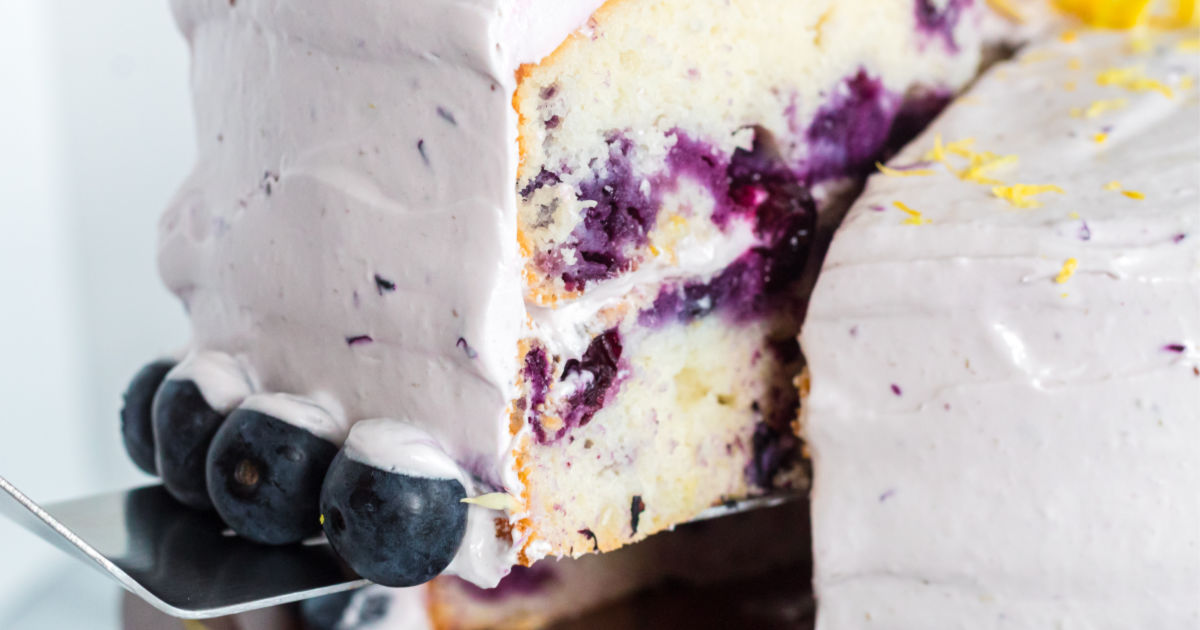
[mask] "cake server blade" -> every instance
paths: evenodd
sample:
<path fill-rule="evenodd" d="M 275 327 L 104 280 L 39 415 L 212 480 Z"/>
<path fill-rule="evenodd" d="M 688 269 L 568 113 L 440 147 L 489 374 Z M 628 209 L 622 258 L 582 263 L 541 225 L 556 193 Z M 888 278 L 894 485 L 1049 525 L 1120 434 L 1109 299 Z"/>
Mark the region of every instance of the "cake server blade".
<path fill-rule="evenodd" d="M 356 588 L 368 583 L 344 565 L 322 537 L 301 544 L 277 547 L 260 545 L 241 539 L 226 528 L 215 513 L 195 511 L 176 502 L 159 484 L 40 506 L 0 476 L 0 513 L 72 556 L 110 576 L 122 586 L 165 614 L 184 619 L 202 619 L 234 614 Z M 778 505 L 801 496 L 796 494 L 776 494 L 723 503 L 700 513 L 693 521 Z"/>
<path fill-rule="evenodd" d="M 176 502 L 159 484 L 40 506 L 0 476 L 0 513 L 86 564 L 95 567 L 162 612 L 178 618 L 199 619 L 228 615 L 359 587 L 367 583 L 345 567 L 325 541 L 319 539 L 306 544 L 275 547 L 254 544 L 228 532 L 215 514 L 191 510 Z"/>

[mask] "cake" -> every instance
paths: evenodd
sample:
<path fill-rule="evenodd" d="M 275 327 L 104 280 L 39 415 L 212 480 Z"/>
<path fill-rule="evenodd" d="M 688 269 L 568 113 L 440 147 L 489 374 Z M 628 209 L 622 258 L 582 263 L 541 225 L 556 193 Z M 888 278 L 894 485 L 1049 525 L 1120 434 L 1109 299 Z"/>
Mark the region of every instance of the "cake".
<path fill-rule="evenodd" d="M 1200 58 L 1195 25 L 1183 32 L 1066 30 L 1041 38 L 989 72 L 869 183 L 835 235 L 810 302 L 800 341 L 807 361 L 801 425 L 813 463 L 812 507 L 817 628 L 1195 628 L 1200 626 L 1200 317 Z"/>
<path fill-rule="evenodd" d="M 807 482 L 790 424 L 798 397 L 790 381 L 801 365 L 795 340 L 820 251 L 819 227 L 833 224 L 873 163 L 916 131 L 978 71 L 981 3 L 963 0 L 765 2 L 478 0 L 471 3 L 178 0 L 172 4 L 191 51 L 199 160 L 160 222 L 159 272 L 191 317 L 191 340 L 178 355 L 150 365 L 131 382 L 122 427 L 132 457 L 187 505 L 215 510 L 240 535 L 266 544 L 291 544 L 323 529 L 336 550 L 362 575 L 382 584 L 407 587 L 446 572 L 492 587 L 517 563 L 612 550 L 686 521 L 715 504 L 776 489 L 802 490 Z"/>

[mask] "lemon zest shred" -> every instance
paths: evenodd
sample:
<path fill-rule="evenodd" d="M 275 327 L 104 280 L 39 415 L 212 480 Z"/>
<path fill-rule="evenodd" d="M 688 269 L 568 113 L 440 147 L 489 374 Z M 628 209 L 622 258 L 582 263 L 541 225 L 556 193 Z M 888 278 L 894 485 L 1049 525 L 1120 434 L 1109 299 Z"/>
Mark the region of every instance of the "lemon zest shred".
<path fill-rule="evenodd" d="M 514 497 L 504 492 L 497 492 L 479 495 L 472 497 L 466 497 L 460 500 L 460 502 L 469 504 L 478 505 L 487 509 L 502 511 L 515 511 L 520 506 L 520 502 Z"/>
<path fill-rule="evenodd" d="M 933 175 L 935 171 L 928 169 L 914 169 L 904 170 L 892 168 L 877 162 L 876 165 L 879 171 L 884 175 L 901 177 L 916 176 L 926 176 Z"/>
<path fill-rule="evenodd" d="M 1064 193 L 1063 189 L 1054 184 L 1043 185 L 1015 184 L 1010 186 L 996 186 L 992 188 L 993 195 L 1019 208 L 1036 208 L 1041 206 L 1040 202 L 1032 198 L 1032 196 L 1049 192 Z"/>
<path fill-rule="evenodd" d="M 901 201 L 894 201 L 893 205 L 909 216 L 902 223 L 906 225 L 921 225 L 931 223 L 929 219 L 924 217 L 920 212 L 909 207 Z"/>
<path fill-rule="evenodd" d="M 1141 200 L 1145 199 L 1145 195 L 1139 191 L 1129 190 L 1123 190 L 1121 195 L 1137 200 Z"/>
<path fill-rule="evenodd" d="M 1128 100 L 1123 98 L 1118 99 L 1098 100 L 1090 104 L 1086 109 L 1075 107 L 1070 110 L 1070 116 L 1077 118 L 1095 118 L 1108 111 L 1122 109 L 1128 105 Z"/>
<path fill-rule="evenodd" d="M 1103 86 L 1110 86 L 1122 88 L 1134 92 L 1156 91 L 1169 98 L 1173 98 L 1174 94 L 1170 87 L 1158 80 L 1146 76 L 1141 68 L 1110 68 L 1099 73 L 1096 78 L 1096 84 Z"/>
<path fill-rule="evenodd" d="M 935 134 L 934 147 L 924 155 L 926 160 L 934 161 L 940 163 L 944 162 L 946 158 L 944 151 L 944 147 L 942 143 L 942 138 L 940 133 Z"/>
<path fill-rule="evenodd" d="M 1112 191 L 1119 190 L 1121 187 L 1120 181 L 1114 180 L 1105 184 L 1104 189 L 1108 191 Z"/>
<path fill-rule="evenodd" d="M 969 153 L 969 167 L 955 173 L 963 180 L 986 185 L 998 185 L 1003 183 L 985 176 L 991 172 L 1002 167 L 1018 163 L 1018 156 L 1012 155 L 1000 156 L 991 152 Z"/>
<path fill-rule="evenodd" d="M 1097 143 L 1102 143 L 1106 141 L 1108 137 L 1107 133 L 1099 132 L 1092 136 L 1093 141 Z"/>
<path fill-rule="evenodd" d="M 1077 33 L 1073 30 L 1066 30 L 1061 33 L 1059 37 L 1060 41 L 1066 43 L 1070 43 L 1076 41 L 1077 37 Z"/>
<path fill-rule="evenodd" d="M 1074 219 L 1079 219 L 1081 218 L 1078 212 L 1074 211 L 1073 211 L 1068 214 L 1069 218 Z"/>
<path fill-rule="evenodd" d="M 973 145 L 975 141 L 974 137 L 969 137 L 960 140 L 948 143 L 945 147 L 945 150 L 960 156 L 969 158 L 971 154 L 969 147 Z"/>
<path fill-rule="evenodd" d="M 1076 258 L 1072 257 L 1065 260 L 1060 270 L 1054 279 L 1055 284 L 1065 284 L 1074 274 L 1078 266 L 1078 262 Z"/>
<path fill-rule="evenodd" d="M 1068 60 L 1067 66 L 1069 70 L 1080 70 L 1082 67 L 1082 63 L 1081 58 L 1075 57 Z"/>

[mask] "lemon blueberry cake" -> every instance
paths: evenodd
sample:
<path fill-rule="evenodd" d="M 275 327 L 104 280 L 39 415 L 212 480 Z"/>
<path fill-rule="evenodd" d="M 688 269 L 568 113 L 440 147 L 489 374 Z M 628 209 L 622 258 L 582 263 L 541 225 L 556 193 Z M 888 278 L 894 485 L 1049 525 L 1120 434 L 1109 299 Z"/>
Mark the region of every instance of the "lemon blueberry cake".
<path fill-rule="evenodd" d="M 967 0 L 824 1 L 576 0 L 370 1 L 176 0 L 175 13 L 191 48 L 199 158 L 160 223 L 160 273 L 190 315 L 192 336 L 181 356 L 146 367 L 132 382 L 123 418 L 131 454 L 179 499 L 198 508 L 214 507 L 236 532 L 264 543 L 294 543 L 322 527 L 335 548 L 361 575 L 391 586 L 418 584 L 445 570 L 483 586 L 495 585 L 516 563 L 611 550 L 677 524 L 722 501 L 805 483 L 792 430 L 804 279 L 815 274 L 814 230 L 844 209 L 842 200 L 881 155 L 923 125 L 976 71 L 980 61 L 980 3 Z"/>

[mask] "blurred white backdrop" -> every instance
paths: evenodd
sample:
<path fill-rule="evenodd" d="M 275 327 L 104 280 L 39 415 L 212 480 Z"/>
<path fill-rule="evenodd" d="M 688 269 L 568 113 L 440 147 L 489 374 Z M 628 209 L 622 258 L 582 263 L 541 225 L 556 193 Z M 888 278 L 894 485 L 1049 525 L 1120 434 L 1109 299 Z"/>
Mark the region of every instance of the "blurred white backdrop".
<path fill-rule="evenodd" d="M 117 413 L 125 382 L 142 363 L 186 341 L 186 321 L 179 306 L 158 281 L 155 264 L 156 217 L 190 167 L 193 151 L 186 45 L 174 27 L 167 0 L 0 0 L 0 203 L 0 402 L 0 474 L 38 500 L 51 501 L 150 481 L 127 462 L 119 439 Z M 0 629 L 17 630 L 117 627 L 118 589 L 98 575 L 0 518 Z"/>

